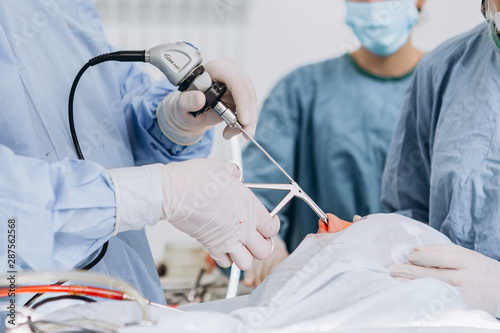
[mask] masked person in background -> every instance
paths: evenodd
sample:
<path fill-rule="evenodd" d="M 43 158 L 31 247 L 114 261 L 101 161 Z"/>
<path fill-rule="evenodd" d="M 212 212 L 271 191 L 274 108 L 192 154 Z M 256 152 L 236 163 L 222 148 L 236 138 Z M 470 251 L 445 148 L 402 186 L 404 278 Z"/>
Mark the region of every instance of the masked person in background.
<path fill-rule="evenodd" d="M 387 152 L 406 91 L 415 67 L 424 54 L 411 45 L 411 30 L 418 20 L 418 13 L 426 0 L 376 1 L 359 1 L 346 1 L 346 21 L 363 46 L 355 52 L 322 62 L 298 68 L 281 80 L 274 88 L 263 105 L 256 136 L 260 143 L 325 211 L 333 212 L 342 219 L 349 220 L 356 214 L 365 215 L 384 211 L 380 201 L 380 183 Z M 307 234 L 315 232 L 317 217 L 306 204 L 294 199 L 279 215 L 282 224 L 280 235 L 284 242 L 276 237 L 274 253 L 266 261 L 254 261 L 252 268 L 245 273 L 245 284 L 256 287 L 270 272 L 278 264 L 288 256 L 288 252 L 294 250 Z M 245 181 L 254 183 L 280 183 L 288 181 L 256 148 L 250 144 L 244 152 Z M 269 209 L 275 207 L 284 195 L 270 191 L 258 191 L 257 194 Z"/>
<path fill-rule="evenodd" d="M 75 125 L 86 161 L 78 160 L 68 128 L 68 97 L 73 80 L 80 68 L 91 58 L 112 50 L 105 38 L 93 0 L 69 1 L 65 0 L 45 1 L 28 0 L 0 2 L 0 110 L 0 220 L 4 222 L 0 232 L 0 244 L 7 243 L 7 221 L 16 221 L 16 270 L 70 270 L 84 267 L 123 279 L 137 288 L 152 301 L 166 303 L 143 227 L 165 220 L 200 241 L 220 265 L 227 267 L 234 262 L 243 269 L 250 267 L 253 255 L 262 259 L 271 253 L 272 242 L 269 238 L 279 231 L 279 222 L 270 218 L 269 213 L 255 195 L 240 182 L 240 170 L 230 162 L 201 159 L 210 153 L 213 135 L 212 126 L 222 120 L 213 110 L 195 119 L 188 113 L 204 106 L 205 98 L 201 92 L 173 92 L 175 88 L 167 80 L 152 83 L 149 75 L 137 64 L 123 63 L 106 63 L 90 70 L 82 79 L 75 98 Z M 214 60 L 205 65 L 213 79 L 226 83 L 230 91 L 226 97 L 234 101 L 239 120 L 251 134 L 255 129 L 257 118 L 256 96 L 250 80 L 230 60 Z M 7 245 L 0 251 L 2 274 L 7 273 L 7 250 Z M 228 128 L 224 134 L 227 138 L 238 133 Z"/>
<path fill-rule="evenodd" d="M 455 245 L 421 249 L 409 255 L 407 259 L 413 265 L 398 265 L 390 268 L 393 276 L 405 279 L 414 279 L 424 277 L 434 277 L 457 287 L 461 291 L 470 307 L 484 309 L 500 319 L 500 85 L 500 0 L 482 1 L 482 10 L 488 21 L 478 26 L 469 32 L 447 41 L 425 57 L 416 71 L 391 143 L 382 184 L 382 200 L 390 211 L 397 212 L 426 223 L 445 234 Z"/>

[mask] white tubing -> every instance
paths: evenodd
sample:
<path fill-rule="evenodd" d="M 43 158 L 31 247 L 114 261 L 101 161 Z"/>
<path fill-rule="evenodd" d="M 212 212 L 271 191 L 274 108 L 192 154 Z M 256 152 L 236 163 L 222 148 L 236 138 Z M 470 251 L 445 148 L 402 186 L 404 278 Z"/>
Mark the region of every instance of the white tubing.
<path fill-rule="evenodd" d="M 229 278 L 229 282 L 226 294 L 226 299 L 232 298 L 236 297 L 238 289 L 241 271 L 237 266 L 233 263 L 231 267 L 230 277 Z"/>
<path fill-rule="evenodd" d="M 230 139 L 231 153 L 231 158 L 232 162 L 233 162 L 238 165 L 243 174 L 242 156 L 242 152 L 239 139 L 239 135 Z"/>
<path fill-rule="evenodd" d="M 226 299 L 236 297 L 238 290 L 239 283 L 241 271 L 234 263 L 231 267 L 231 269 L 228 286 L 226 294 Z M 239 140 L 240 135 L 232 137 L 230 141 L 231 147 L 231 151 L 232 161 L 237 164 L 241 171 L 244 172 L 242 162 L 242 157 L 241 148 Z"/>

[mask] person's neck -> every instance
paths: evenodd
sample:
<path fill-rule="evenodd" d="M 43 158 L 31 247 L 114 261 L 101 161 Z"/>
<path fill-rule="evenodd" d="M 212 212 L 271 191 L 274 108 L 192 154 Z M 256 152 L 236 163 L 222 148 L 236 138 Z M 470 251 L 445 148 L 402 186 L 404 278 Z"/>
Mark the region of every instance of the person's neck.
<path fill-rule="evenodd" d="M 413 47 L 410 39 L 403 47 L 393 54 L 386 57 L 381 57 L 369 52 L 366 48 L 361 48 L 351 54 L 351 56 L 358 66 L 367 72 L 374 75 L 382 77 L 394 78 L 403 76 L 411 72 L 416 66 L 424 54 L 425 53 Z"/>

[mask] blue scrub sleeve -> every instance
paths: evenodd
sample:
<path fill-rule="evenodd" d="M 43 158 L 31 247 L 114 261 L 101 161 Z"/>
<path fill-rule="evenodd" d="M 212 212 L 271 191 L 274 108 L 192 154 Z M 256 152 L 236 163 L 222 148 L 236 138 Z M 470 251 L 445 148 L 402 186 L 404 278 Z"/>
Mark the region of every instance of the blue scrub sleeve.
<path fill-rule="evenodd" d="M 45 270 L 58 269 L 65 270 L 74 268 L 102 246 L 112 235 L 114 228 L 116 211 L 114 190 L 106 170 L 96 163 L 76 160 L 64 160 L 50 164 L 40 160 L 16 155 L 6 147 L 0 144 L 0 159 L 2 167 L 2 175 L 0 179 L 0 219 L 2 227 L 0 229 L 0 244 L 5 245 L 8 240 L 8 219 L 15 219 L 15 238 L 16 264 L 23 269 Z M 1 258 L 1 266 L 7 265 L 7 258 Z M 5 248 L 1 256 L 8 255 Z M 1 269 L 5 272 L 11 269 Z"/>
<path fill-rule="evenodd" d="M 431 128 L 435 128 L 432 111 L 432 104 L 434 100 L 433 93 L 432 71 L 426 71 L 421 63 L 417 69 L 404 101 L 401 115 L 398 121 L 396 128 L 389 150 L 382 179 L 382 202 L 388 212 L 395 212 L 423 222 L 429 223 L 430 170 L 432 141 Z"/>
<path fill-rule="evenodd" d="M 297 97 L 301 89 L 295 84 L 300 81 L 286 76 L 272 91 L 264 103 L 260 113 L 255 138 L 261 145 L 280 165 L 292 178 L 295 172 L 295 161 L 289 156 L 295 156 L 298 128 L 297 109 L 299 109 Z M 250 183 L 289 183 L 289 181 L 273 163 L 253 144 L 249 143 L 243 152 L 244 180 Z M 286 195 L 286 191 L 264 190 L 253 190 L 269 211 L 272 211 L 275 207 Z M 284 235 L 289 225 L 290 217 L 290 206 L 286 205 L 279 214 L 281 225 L 280 234 Z"/>
<path fill-rule="evenodd" d="M 123 81 L 124 82 L 122 90 L 125 116 L 126 116 L 130 142 L 136 165 L 141 165 L 155 163 L 168 163 L 174 161 L 183 161 L 195 158 L 204 158 L 209 155 L 212 147 L 213 137 L 213 129 L 206 132 L 200 141 L 195 144 L 187 146 L 180 145 L 173 142 L 164 135 L 159 126 L 156 115 L 157 108 L 161 101 L 171 92 L 178 89 L 165 79 L 157 82 L 151 83 L 150 75 L 145 72 L 138 64 L 133 64 L 129 69 Z"/>

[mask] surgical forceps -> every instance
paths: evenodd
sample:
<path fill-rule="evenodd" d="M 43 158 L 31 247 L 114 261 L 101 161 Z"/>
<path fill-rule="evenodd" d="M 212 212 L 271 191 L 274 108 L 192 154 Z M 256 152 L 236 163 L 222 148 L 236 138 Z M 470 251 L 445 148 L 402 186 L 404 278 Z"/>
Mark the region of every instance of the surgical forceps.
<path fill-rule="evenodd" d="M 289 191 L 282 201 L 273 209 L 271 213 L 271 217 L 276 216 L 293 197 L 299 198 L 305 202 L 320 218 L 328 226 L 328 219 L 325 213 L 321 209 L 301 188 L 296 182 L 292 180 L 290 184 L 266 184 L 244 183 L 247 187 L 253 189 L 261 189 L 278 190 Z"/>
<path fill-rule="evenodd" d="M 271 217 L 276 216 L 293 197 L 297 197 L 304 201 L 320 218 L 328 227 L 328 217 L 321 209 L 306 193 L 270 155 L 261 145 L 242 128 L 240 124 L 236 122 L 236 126 L 235 127 L 242 131 L 266 156 L 290 181 L 290 184 L 266 184 L 244 183 L 248 188 L 259 189 L 280 190 L 289 191 L 282 201 L 271 211 Z"/>

